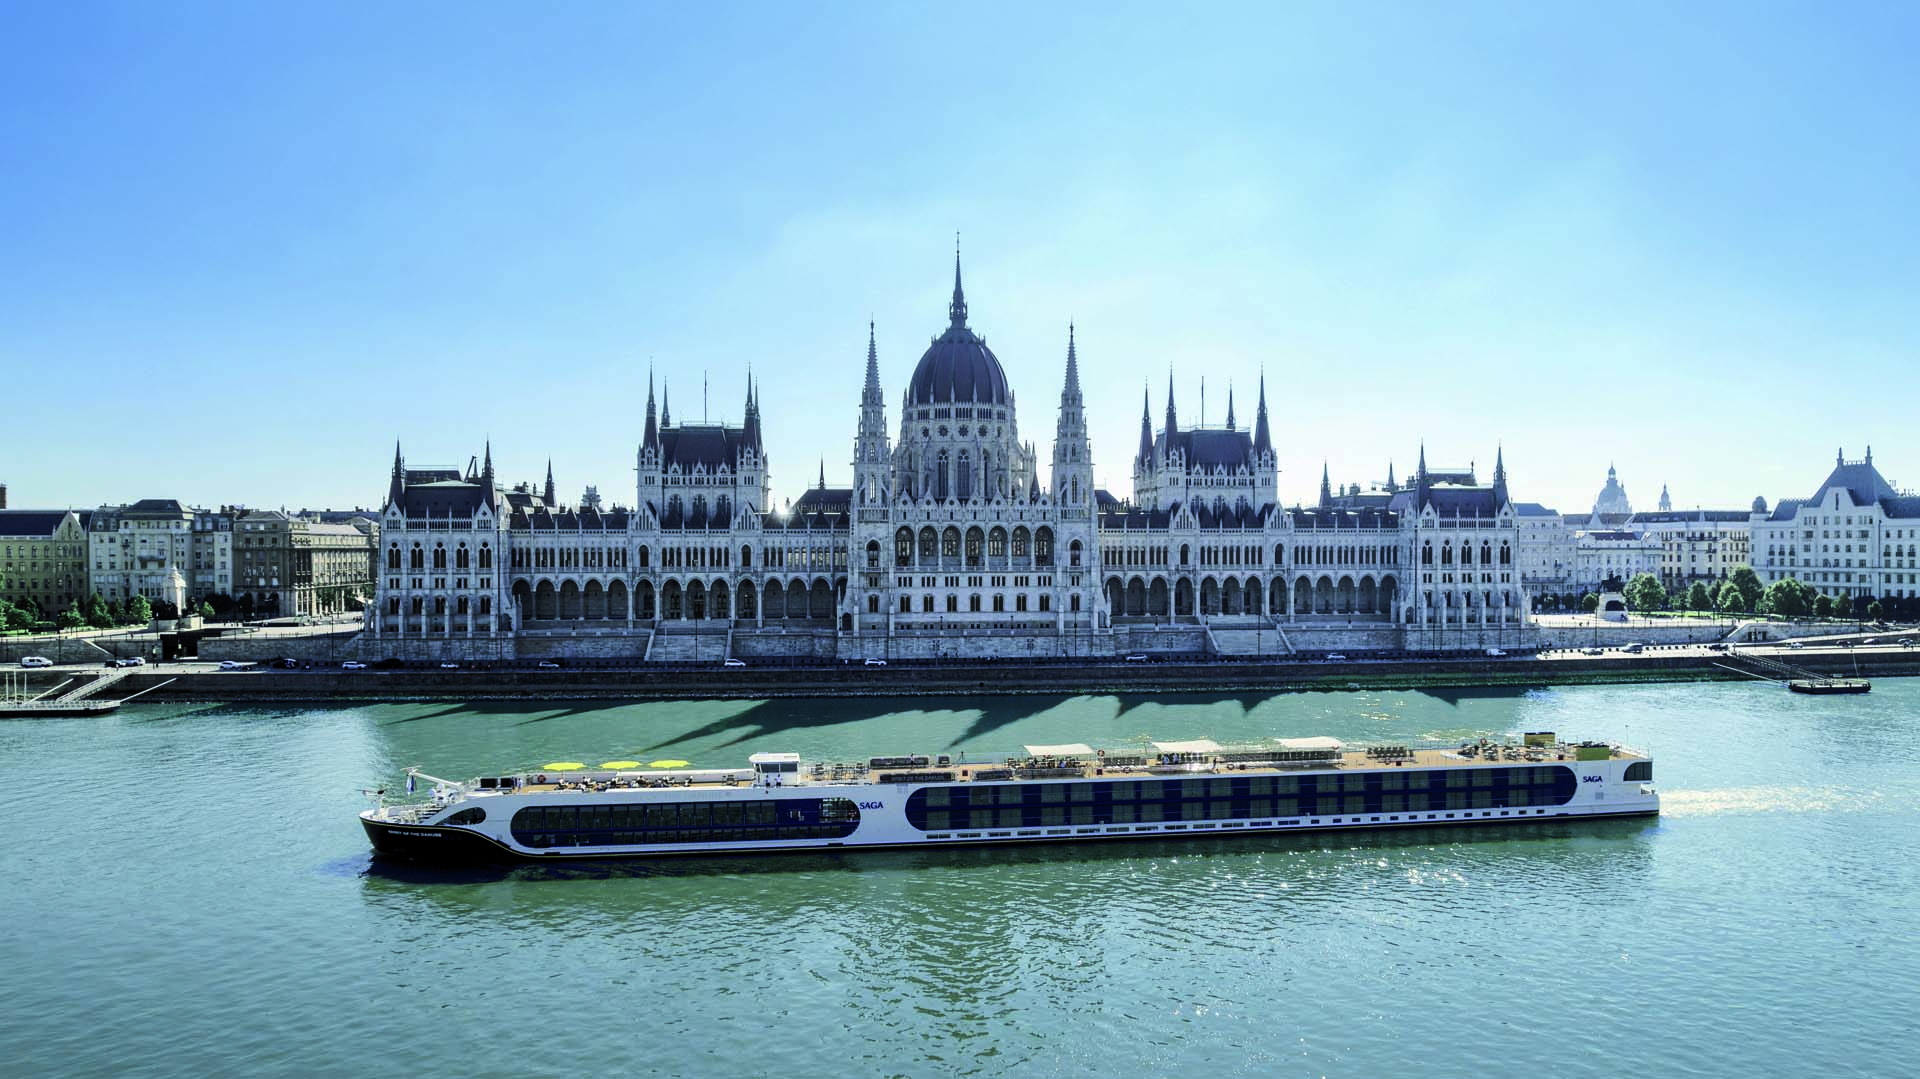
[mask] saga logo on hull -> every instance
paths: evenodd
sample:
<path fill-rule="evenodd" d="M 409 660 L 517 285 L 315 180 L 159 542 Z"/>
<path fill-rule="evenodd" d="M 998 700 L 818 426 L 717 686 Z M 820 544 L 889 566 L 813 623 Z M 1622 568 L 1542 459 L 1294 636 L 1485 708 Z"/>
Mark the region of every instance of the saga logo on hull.
<path fill-rule="evenodd" d="M 884 808 L 884 803 L 879 801 L 873 801 L 869 802 L 859 802 L 858 807 L 862 810 L 879 810 Z"/>

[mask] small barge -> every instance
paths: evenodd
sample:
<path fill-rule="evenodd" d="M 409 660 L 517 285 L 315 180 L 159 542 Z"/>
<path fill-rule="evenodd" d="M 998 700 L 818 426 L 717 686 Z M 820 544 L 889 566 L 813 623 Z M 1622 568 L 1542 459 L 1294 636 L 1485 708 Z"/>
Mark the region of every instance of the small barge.
<path fill-rule="evenodd" d="M 1864 679 L 1832 678 L 1791 679 L 1787 685 L 1791 692 L 1814 695 L 1863 694 L 1871 691 L 1871 681 Z"/>
<path fill-rule="evenodd" d="M 422 780 L 431 785 L 429 801 L 388 805 L 383 799 L 359 816 L 377 856 L 449 863 L 535 862 L 858 848 L 913 848 L 1202 837 L 1649 816 L 1659 813 L 1650 757 L 1642 751 L 1601 743 L 1561 744 L 1550 735 L 1529 735 L 1524 745 L 1481 742 L 1441 748 L 1349 747 L 1331 739 L 1276 739 L 1253 745 L 1223 746 L 1207 740 L 1153 743 L 1146 749 L 1097 750 L 1082 744 L 1025 747 L 1026 755 L 981 764 L 944 754 L 875 757 L 859 763 L 806 763 L 793 753 L 758 753 L 736 769 L 565 768 L 451 782 L 409 769 L 409 792 Z"/>

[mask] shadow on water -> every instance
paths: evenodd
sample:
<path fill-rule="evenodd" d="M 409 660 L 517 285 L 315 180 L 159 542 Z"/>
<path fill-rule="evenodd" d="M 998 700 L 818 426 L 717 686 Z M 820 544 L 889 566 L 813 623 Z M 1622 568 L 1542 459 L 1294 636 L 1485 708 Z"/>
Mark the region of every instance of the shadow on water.
<path fill-rule="evenodd" d="M 1487 826 L 1466 824 L 1411 831 L 1333 832 L 1184 839 L 1140 838 L 1014 846 L 900 850 L 801 851 L 751 855 L 719 855 L 465 867 L 443 867 L 363 856 L 330 862 L 321 870 L 331 876 L 356 874 L 372 884 L 437 887 L 507 882 L 566 882 L 638 879 L 693 879 L 714 877 L 876 873 L 945 870 L 961 872 L 1017 866 L 1099 866 L 1117 863 L 1327 852 L 1392 852 L 1476 848 L 1497 853 L 1503 845 L 1519 855 L 1541 845 L 1598 844 L 1611 848 L 1622 842 L 1643 840 L 1659 827 L 1657 818 Z"/>

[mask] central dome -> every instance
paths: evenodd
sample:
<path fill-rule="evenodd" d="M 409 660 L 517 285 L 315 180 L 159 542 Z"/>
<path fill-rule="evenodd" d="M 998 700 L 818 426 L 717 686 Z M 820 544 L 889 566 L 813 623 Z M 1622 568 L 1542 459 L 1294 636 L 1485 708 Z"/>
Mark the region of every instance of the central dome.
<path fill-rule="evenodd" d="M 909 398 L 912 403 L 964 403 L 975 402 L 1002 405 L 1008 404 L 1008 383 L 1001 364 L 984 342 L 966 326 L 967 310 L 962 289 L 959 262 L 956 255 L 955 283 L 948 329 L 929 346 L 916 367 L 909 384 Z"/>

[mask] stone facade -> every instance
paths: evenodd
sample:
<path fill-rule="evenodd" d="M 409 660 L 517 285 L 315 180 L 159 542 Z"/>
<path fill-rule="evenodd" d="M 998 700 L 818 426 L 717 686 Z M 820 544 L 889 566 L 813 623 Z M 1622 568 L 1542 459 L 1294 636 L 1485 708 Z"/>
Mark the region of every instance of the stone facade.
<path fill-rule="evenodd" d="M 0 510 L 0 597 L 21 606 L 31 603 L 46 620 L 87 597 L 89 586 L 88 566 L 90 510 Z"/>
<path fill-rule="evenodd" d="M 750 382 L 741 424 L 674 424 L 666 391 L 649 389 L 632 507 L 559 503 L 550 464 L 544 489 L 499 483 L 488 446 L 481 465 L 460 469 L 408 469 L 398 447 L 380 520 L 382 564 L 368 627 L 374 643 L 514 640 L 523 655 L 592 640 L 595 648 L 680 660 L 712 647 L 751 656 L 1070 656 L 1125 651 L 1285 652 L 1309 647 L 1301 637 L 1359 634 L 1416 647 L 1470 646 L 1523 630 L 1530 620 L 1520 565 L 1521 528 L 1501 460 L 1489 485 L 1465 471 L 1427 470 L 1424 449 L 1413 480 L 1368 491 L 1323 483 L 1316 506 L 1283 508 L 1264 382 L 1251 429 L 1238 425 L 1230 402 L 1225 426 L 1182 426 L 1170 388 L 1160 429 L 1145 410 L 1128 500 L 1095 488 L 1076 336 L 1069 326 L 1049 470 L 1042 477 L 1036 447 L 1021 439 L 1016 397 L 997 358 L 971 327 L 957 261 L 948 325 L 919 360 L 890 423 L 871 326 L 853 440 L 851 485 L 829 487 L 823 464 L 817 484 L 784 510 L 771 505 L 770 458 L 762 439 L 759 388 Z"/>
<path fill-rule="evenodd" d="M 153 602 L 166 602 L 180 608 L 188 600 L 193 544 L 191 525 L 195 514 L 173 499 L 146 499 L 127 506 L 103 507 L 93 514 L 89 525 L 90 588 L 110 601 L 142 596 Z"/>
<path fill-rule="evenodd" d="M 1867 598 L 1920 596 L 1920 494 L 1895 489 L 1874 466 L 1870 446 L 1864 459 L 1849 461 L 1837 453 L 1834 469 L 1809 499 L 1783 499 L 1769 512 L 1764 501 L 1757 498 L 1750 516 L 1752 565 L 1763 584 L 1793 576 L 1824 594 Z"/>
<path fill-rule="evenodd" d="M 1662 552 L 1658 573 L 1664 587 L 1671 593 L 1686 589 L 1696 582 L 1712 586 L 1727 577 L 1734 567 L 1750 562 L 1750 514 L 1746 511 L 1699 510 L 1665 511 L 1635 515 L 1633 528 L 1661 545 Z"/>

